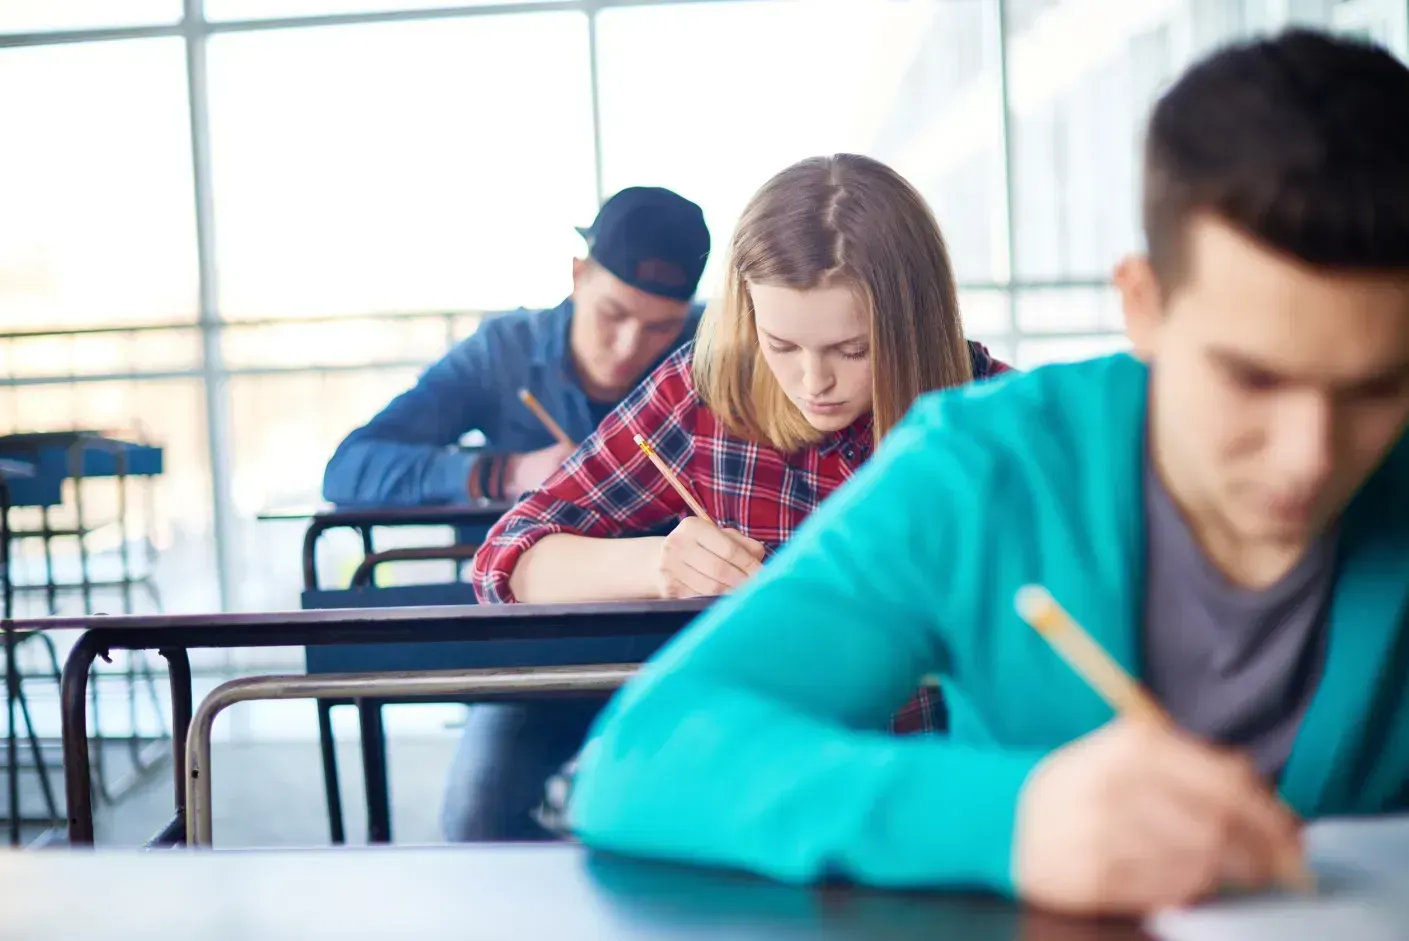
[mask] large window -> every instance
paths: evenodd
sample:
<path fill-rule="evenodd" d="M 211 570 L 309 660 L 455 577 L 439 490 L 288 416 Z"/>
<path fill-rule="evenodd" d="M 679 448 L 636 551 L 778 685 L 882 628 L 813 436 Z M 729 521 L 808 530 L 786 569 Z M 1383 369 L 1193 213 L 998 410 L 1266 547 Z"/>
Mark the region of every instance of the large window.
<path fill-rule="evenodd" d="M 910 154 L 903 124 L 943 101 L 964 78 L 980 77 L 991 64 L 984 52 L 983 1 L 900 0 L 882 4 L 822 2 L 757 2 L 697 3 L 607 9 L 599 15 L 598 42 L 603 181 L 608 194 L 628 185 L 666 185 L 703 205 L 716 247 L 706 274 L 705 290 L 713 291 L 735 219 L 753 192 L 773 174 L 804 157 L 850 150 L 890 160 L 933 200 L 955 248 L 962 276 L 988 277 L 986 215 L 996 200 L 987 198 L 1002 178 L 987 151 L 997 96 L 992 92 L 986 125 L 975 127 L 974 155 L 987 152 L 991 173 L 978 172 L 969 182 L 974 207 L 918 154 Z"/>
<path fill-rule="evenodd" d="M 1007 19 L 1008 105 L 1011 133 L 1014 234 L 1015 323 L 1019 339 L 1016 353 L 1019 366 L 1084 356 L 1125 345 L 1117 299 L 1105 283 L 1123 254 L 1144 250 L 1139 221 L 1140 152 L 1146 118 L 1155 100 L 1190 62 L 1227 41 L 1296 24 L 1352 31 L 1376 40 L 1405 55 L 1404 29 L 1409 6 L 1401 0 L 1299 0 L 1291 3 L 1268 0 L 1157 0 L 1139 3 L 1112 0 L 1012 0 Z"/>
<path fill-rule="evenodd" d="M 384 12 L 406 6 L 393 0 L 205 0 L 205 13 L 211 20 L 250 20 L 266 18 Z M 517 3 L 534 2 L 536 0 L 415 0 L 414 7 L 419 10 L 484 5 L 500 6 Z"/>
<path fill-rule="evenodd" d="M 228 319 L 415 310 L 491 309 L 556 303 L 570 291 L 570 258 L 582 246 L 573 226 L 589 224 L 596 208 L 586 18 L 578 12 L 223 34 L 211 38 L 209 55 L 215 213 L 222 314 Z"/>
<path fill-rule="evenodd" d="M 234 535 L 236 566 L 243 586 L 236 601 L 241 610 L 267 610 L 294 607 L 303 586 L 299 561 L 305 524 L 254 519 L 261 510 L 273 507 L 306 506 L 317 502 L 325 463 L 348 430 L 359 425 L 416 378 L 415 368 L 391 368 L 354 371 L 240 375 L 230 383 L 233 467 L 231 477 L 232 498 L 239 522 Z M 346 584 L 355 563 L 356 536 L 340 531 L 322 542 L 319 553 L 327 584 Z M 419 359 L 432 359 L 435 354 L 427 349 Z"/>
<path fill-rule="evenodd" d="M 0 160 L 0 431 L 139 426 L 167 446 L 167 475 L 157 492 L 169 608 L 214 607 L 217 531 L 230 560 L 228 604 L 246 609 L 297 605 L 299 525 L 254 522 L 259 509 L 317 499 L 324 464 L 339 440 L 412 382 L 423 367 L 477 327 L 482 310 L 555 304 L 570 291 L 570 259 L 584 248 L 574 228 L 591 222 L 599 198 L 628 185 L 668 185 L 703 205 L 717 247 L 702 290 L 713 292 L 738 211 L 769 176 L 804 156 L 854 150 L 891 163 L 929 200 L 951 246 L 967 332 L 1020 368 L 1127 346 L 1110 272 L 1123 253 L 1142 249 L 1137 202 L 1140 136 L 1150 104 L 1189 61 L 1220 42 L 1296 22 L 1349 31 L 1407 51 L 1409 6 L 1404 0 L 578 0 L 204 0 L 203 20 L 183 24 L 183 0 L 0 0 Z M 355 548 L 331 539 L 323 556 L 326 576 L 342 578 Z M 197 209 L 208 207 L 212 253 L 197 252 Z M 196 197 L 195 155 L 210 154 L 209 190 Z M 212 481 L 221 481 L 220 513 L 211 514 Z M 214 291 L 201 311 L 202 275 Z M 212 474 L 212 453 L 231 458 Z"/>
<path fill-rule="evenodd" d="M 0 0 L 0 34 L 15 34 L 56 30 L 70 30 L 174 23 L 182 17 L 182 0 Z"/>
<path fill-rule="evenodd" d="M 182 41 L 173 37 L 127 41 L 0 50 L 0 135 L 0 331 L 195 320 L 197 277 L 190 139 Z"/>

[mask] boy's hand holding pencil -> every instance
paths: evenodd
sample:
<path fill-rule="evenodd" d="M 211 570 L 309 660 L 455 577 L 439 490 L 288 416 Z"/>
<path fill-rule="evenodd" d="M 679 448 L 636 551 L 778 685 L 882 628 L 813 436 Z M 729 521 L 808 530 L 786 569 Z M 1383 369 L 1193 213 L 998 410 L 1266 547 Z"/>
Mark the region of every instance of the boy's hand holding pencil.
<path fill-rule="evenodd" d="M 1117 720 L 1053 753 L 1039 765 L 1021 789 L 1014 841 L 1014 877 L 1022 897 L 1040 905 L 1079 914 L 1116 913 L 1137 915 L 1194 901 L 1226 887 L 1258 889 L 1276 885 L 1301 890 L 1314 889 L 1301 848 L 1301 822 L 1271 791 L 1247 756 L 1200 741 L 1179 729 L 1165 711 L 1041 589 L 1033 586 L 1019 592 L 1018 612 L 1118 713 Z"/>

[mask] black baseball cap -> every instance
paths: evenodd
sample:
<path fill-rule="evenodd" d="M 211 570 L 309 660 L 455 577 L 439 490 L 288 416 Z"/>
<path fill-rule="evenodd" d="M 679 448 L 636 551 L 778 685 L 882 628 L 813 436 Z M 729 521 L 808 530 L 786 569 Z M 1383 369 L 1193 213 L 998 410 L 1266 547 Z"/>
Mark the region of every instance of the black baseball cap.
<path fill-rule="evenodd" d="M 692 300 L 710 252 L 710 236 L 700 207 L 671 190 L 658 187 L 632 187 L 619 191 L 602 205 L 591 227 L 578 229 L 588 243 L 590 257 L 623 282 L 651 294 L 678 300 Z"/>

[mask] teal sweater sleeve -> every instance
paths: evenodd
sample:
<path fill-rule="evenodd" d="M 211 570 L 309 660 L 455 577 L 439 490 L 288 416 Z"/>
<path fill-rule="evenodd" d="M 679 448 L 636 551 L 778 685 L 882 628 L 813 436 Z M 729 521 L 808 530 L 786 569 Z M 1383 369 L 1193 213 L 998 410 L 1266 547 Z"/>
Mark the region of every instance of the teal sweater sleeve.
<path fill-rule="evenodd" d="M 946 672 L 951 662 L 942 600 L 965 576 L 964 547 L 981 538 L 982 514 L 968 507 L 983 500 L 960 456 L 935 445 L 938 418 L 912 412 L 868 465 L 830 499 L 747 588 L 720 603 L 672 643 L 613 701 L 582 756 L 569 810 L 570 827 L 589 846 L 628 854 L 736 868 L 795 883 L 835 876 L 885 887 L 968 886 L 1012 893 L 1011 852 L 1018 793 L 1042 755 L 973 747 L 936 736 L 899 738 L 884 733 L 889 714 L 908 700 L 926 673 Z"/>

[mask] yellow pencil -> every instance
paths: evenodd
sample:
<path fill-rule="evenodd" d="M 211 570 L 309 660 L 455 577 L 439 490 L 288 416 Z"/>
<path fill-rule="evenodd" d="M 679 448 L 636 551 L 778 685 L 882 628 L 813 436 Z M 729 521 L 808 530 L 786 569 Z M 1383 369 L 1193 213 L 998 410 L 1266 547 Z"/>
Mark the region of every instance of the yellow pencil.
<path fill-rule="evenodd" d="M 680 479 L 662 460 L 642 435 L 638 434 L 633 437 L 634 442 L 651 461 L 697 516 L 713 525 L 714 521 Z"/>
<path fill-rule="evenodd" d="M 1020 616 L 1046 640 L 1074 671 L 1121 715 L 1172 728 L 1174 721 L 1133 677 L 1125 670 L 1059 605 L 1046 589 L 1036 585 L 1028 585 L 1018 590 L 1015 605 Z M 1289 860 L 1284 865 L 1283 880 L 1289 887 L 1306 892 L 1315 892 L 1315 878 L 1301 860 Z"/>
<path fill-rule="evenodd" d="M 570 446 L 575 446 L 576 444 L 555 421 L 527 388 L 521 388 L 518 393 L 518 397 L 524 405 L 530 409 L 544 426 L 560 443 Z"/>

